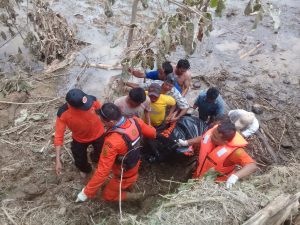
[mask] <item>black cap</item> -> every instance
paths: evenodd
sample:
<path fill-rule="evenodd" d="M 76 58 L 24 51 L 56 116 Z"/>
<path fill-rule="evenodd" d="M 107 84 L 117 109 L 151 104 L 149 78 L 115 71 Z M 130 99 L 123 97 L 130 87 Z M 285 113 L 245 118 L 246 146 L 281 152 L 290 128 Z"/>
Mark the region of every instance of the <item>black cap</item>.
<path fill-rule="evenodd" d="M 175 85 L 177 81 L 175 75 L 173 73 L 169 73 L 171 74 L 168 74 L 165 80 L 165 82 L 170 84 Z"/>
<path fill-rule="evenodd" d="M 84 110 L 86 111 L 90 109 L 93 103 L 94 97 L 86 94 L 81 90 L 79 89 L 72 89 L 67 93 L 66 98 L 66 102 L 67 100 L 68 104 L 77 109 Z"/>

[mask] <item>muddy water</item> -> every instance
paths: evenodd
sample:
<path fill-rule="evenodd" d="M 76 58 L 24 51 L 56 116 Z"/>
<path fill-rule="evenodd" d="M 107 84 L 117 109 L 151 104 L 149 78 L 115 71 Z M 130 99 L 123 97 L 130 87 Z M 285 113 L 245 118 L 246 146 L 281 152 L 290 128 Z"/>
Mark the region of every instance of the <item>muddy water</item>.
<path fill-rule="evenodd" d="M 120 24 L 128 24 L 130 20 L 131 10 L 131 1 L 117 1 L 113 7 L 114 17 L 108 19 L 104 14 L 104 6 L 103 2 L 88 1 L 78 1 L 74 2 L 68 1 L 64 1 L 52 2 L 51 8 L 65 16 L 67 20 L 74 28 L 77 32 L 76 36 L 77 38 L 90 44 L 90 45 L 81 51 L 76 59 L 78 65 L 82 64 L 86 59 L 90 63 L 95 63 L 114 64 L 120 61 L 122 52 L 126 45 L 127 30 L 123 35 L 119 35 L 122 29 L 127 29 Z M 86 69 L 79 82 L 75 79 L 82 69 L 81 67 L 73 66 L 68 71 L 69 75 L 67 79 L 60 88 L 62 93 L 75 86 L 81 88 L 87 92 L 103 99 L 106 94 L 105 88 L 109 80 L 112 76 L 120 74 L 121 71 L 112 71 L 90 68 Z M 138 19 L 141 15 L 145 15 L 150 18 L 152 10 L 157 7 L 153 3 L 148 11 L 144 11 L 140 5 L 139 8 Z"/>
<path fill-rule="evenodd" d="M 227 7 L 222 18 L 214 18 L 214 28 L 209 37 L 204 38 L 203 42 L 199 43 L 195 54 L 190 57 L 193 75 L 210 75 L 214 71 L 224 68 L 239 79 L 245 79 L 251 85 L 261 85 L 263 79 L 264 88 L 275 85 L 279 89 L 284 89 L 294 85 L 299 87 L 300 65 L 300 23 L 298 15 L 300 14 L 300 2 L 296 0 L 281 1 L 277 0 L 267 1 L 281 10 L 280 18 L 281 26 L 277 34 L 273 33 L 271 16 L 265 16 L 256 30 L 251 30 L 254 16 L 244 17 L 243 12 L 248 0 L 231 0 L 226 3 Z M 80 66 L 83 62 L 113 64 L 119 61 L 126 42 L 127 31 L 123 34 L 115 46 L 111 47 L 114 38 L 122 28 L 121 23 L 127 24 L 130 19 L 130 10 L 131 1 L 117 1 L 113 8 L 115 16 L 110 19 L 104 15 L 104 5 L 103 1 L 98 2 L 87 0 L 85 1 L 50 1 L 51 8 L 65 16 L 68 22 L 75 29 L 77 38 L 90 44 L 78 53 L 75 64 L 66 71 L 68 75 L 59 88 L 62 95 L 70 88 L 77 86 L 98 97 L 104 97 L 104 88 L 111 76 L 119 74 L 121 71 L 111 71 L 89 68 L 84 70 Z M 1 61 L 8 55 L 17 53 L 19 46 L 27 60 L 28 53 L 22 45 L 22 39 L 19 35 L 1 49 L 0 57 Z M 144 10 L 139 6 L 138 18 L 147 17 L 153 18 L 152 12 L 159 6 L 155 3 L 150 3 L 150 9 Z M 21 28 L 26 26 L 26 4 L 22 2 L 20 14 L 18 18 Z M 179 49 L 169 58 L 175 62 L 186 55 Z M 174 9 L 169 6 L 162 0 L 162 7 L 166 12 Z M 248 51 L 256 47 L 259 43 L 263 44 L 247 56 Z M 233 78 L 228 84 L 234 88 L 237 83 Z M 193 99 L 196 94 L 191 93 L 189 98 Z M 82 71 L 79 81 L 75 80 Z M 241 59 L 245 53 L 246 56 Z"/>
<path fill-rule="evenodd" d="M 300 22 L 297 16 L 300 12 L 300 2 L 296 0 L 282 1 L 268 1 L 276 8 L 280 8 L 280 13 L 281 26 L 278 33 L 274 33 L 272 19 L 267 14 L 256 30 L 251 30 L 255 17 L 251 16 L 247 17 L 243 15 L 243 11 L 248 1 L 229 0 L 223 18 L 214 18 L 214 29 L 211 33 L 202 43 L 198 43 L 197 52 L 190 58 L 193 75 L 209 75 L 222 68 L 228 70 L 231 77 L 226 84 L 233 88 L 240 84 L 235 80 L 243 80 L 249 86 L 260 86 L 264 89 L 268 88 L 277 89 L 281 92 L 285 92 L 287 88 L 292 87 L 294 96 L 298 97 L 297 92 L 299 87 L 300 65 Z M 71 2 L 61 1 L 50 4 L 53 9 L 63 14 L 71 25 L 76 29 L 78 38 L 92 44 L 81 51 L 91 63 L 101 63 L 112 64 L 119 61 L 126 41 L 126 37 L 121 38 L 119 45 L 111 49 L 111 44 L 115 35 L 120 31 L 120 22 L 129 21 L 130 13 L 130 4 L 126 1 L 118 1 L 113 7 L 115 15 L 112 19 L 107 19 L 103 14 L 103 4 L 90 1 Z M 87 68 L 78 85 L 88 92 L 100 97 L 105 96 L 104 87 L 111 76 L 119 74 L 121 71 L 108 71 L 97 69 Z M 68 72 L 69 76 L 65 83 L 61 88 L 62 92 L 72 87 L 78 82 L 74 79 L 83 68 L 74 65 Z M 169 58 L 174 62 L 185 56 L 184 51 L 179 50 Z M 86 58 L 79 52 L 76 63 L 81 64 Z M 139 15 L 152 16 L 140 7 Z M 189 98 L 191 105 L 197 93 L 191 92 Z M 255 50 L 249 54 L 259 43 L 263 43 Z"/>
<path fill-rule="evenodd" d="M 90 44 L 88 46 L 81 50 L 76 59 L 76 64 L 80 65 L 86 60 L 90 63 L 98 63 L 113 64 L 119 61 L 119 56 L 121 55 L 123 47 L 122 44 L 113 48 L 110 47 L 111 42 L 113 35 L 116 31 L 116 27 L 110 26 L 99 26 L 99 24 L 95 22 L 96 20 L 103 21 L 105 20 L 103 8 L 102 6 L 94 1 L 60 1 L 51 3 L 51 8 L 65 16 L 68 22 L 76 31 L 76 38 Z M 69 75 L 64 83 L 63 82 L 60 88 L 62 92 L 64 92 L 69 89 L 76 86 L 81 88 L 87 92 L 100 98 L 104 96 L 104 88 L 111 76 L 116 75 L 121 71 L 109 71 L 91 68 L 86 68 L 79 81 L 75 80 L 82 69 L 80 66 L 72 66 L 68 71 Z"/>
<path fill-rule="evenodd" d="M 297 102 L 300 103 L 299 90 L 300 68 L 300 21 L 298 17 L 300 13 L 300 2 L 296 0 L 284 1 L 268 1 L 276 8 L 280 8 L 281 14 L 280 13 L 281 26 L 278 33 L 274 33 L 272 18 L 266 14 L 256 30 L 252 30 L 252 26 L 255 18 L 254 16 L 244 16 L 243 11 L 248 1 L 238 1 L 232 0 L 227 2 L 227 7 L 222 18 L 214 18 L 213 26 L 214 30 L 210 33 L 210 37 L 206 37 L 202 43 L 198 43 L 198 47 L 196 53 L 190 57 L 193 75 L 204 75 L 213 82 L 215 73 L 223 69 L 229 72 L 229 76 L 225 84 L 232 88 L 244 88 L 245 92 L 250 91 L 251 87 L 260 87 L 266 90 L 278 91 L 279 94 L 283 93 L 282 99 L 285 100 L 291 97 L 296 98 Z M 175 61 L 184 55 L 179 51 L 170 57 Z M 189 93 L 191 103 L 199 91 Z M 262 43 L 258 48 L 249 54 L 248 53 L 260 43 Z"/>

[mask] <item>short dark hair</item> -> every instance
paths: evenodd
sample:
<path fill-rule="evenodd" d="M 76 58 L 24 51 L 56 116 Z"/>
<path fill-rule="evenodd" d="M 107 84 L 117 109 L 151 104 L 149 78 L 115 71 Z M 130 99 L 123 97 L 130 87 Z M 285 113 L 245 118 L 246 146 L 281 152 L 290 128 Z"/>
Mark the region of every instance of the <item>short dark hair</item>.
<path fill-rule="evenodd" d="M 112 120 L 117 121 L 122 117 L 121 111 L 118 106 L 117 106 L 113 103 L 104 103 L 101 108 L 101 109 L 97 111 L 101 118 L 108 122 Z"/>
<path fill-rule="evenodd" d="M 173 68 L 170 62 L 169 61 L 165 61 L 162 65 L 162 69 L 166 75 L 172 73 L 173 72 Z"/>
<path fill-rule="evenodd" d="M 222 123 L 222 122 L 231 121 L 228 115 L 226 114 L 219 114 L 213 117 L 213 122 L 217 122 Z"/>
<path fill-rule="evenodd" d="M 173 73 L 169 73 L 171 74 L 167 74 L 167 76 L 164 82 L 172 85 L 175 85 L 177 81 L 176 78 Z"/>
<path fill-rule="evenodd" d="M 219 90 L 217 88 L 213 87 L 209 88 L 207 91 L 206 96 L 208 99 L 215 100 L 219 95 Z"/>
<path fill-rule="evenodd" d="M 185 69 L 188 70 L 190 69 L 190 64 L 188 60 L 186 59 L 180 59 L 178 62 L 176 67 L 179 68 Z"/>
<path fill-rule="evenodd" d="M 146 96 L 145 91 L 143 88 L 137 87 L 139 88 L 134 88 L 129 91 L 129 98 L 136 103 L 140 104 L 144 102 L 146 100 Z"/>
<path fill-rule="evenodd" d="M 219 125 L 217 129 L 219 133 L 221 133 L 224 140 L 229 141 L 231 141 L 234 137 L 236 133 L 236 129 L 234 124 L 231 121 L 227 120 L 226 121 L 222 121 Z"/>

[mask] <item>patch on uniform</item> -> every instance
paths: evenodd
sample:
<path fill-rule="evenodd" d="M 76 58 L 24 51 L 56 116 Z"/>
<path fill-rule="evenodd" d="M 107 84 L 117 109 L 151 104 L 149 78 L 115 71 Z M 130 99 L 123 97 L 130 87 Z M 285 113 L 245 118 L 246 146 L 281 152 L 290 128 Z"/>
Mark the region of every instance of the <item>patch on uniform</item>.
<path fill-rule="evenodd" d="M 240 149 L 238 149 L 235 151 L 236 155 L 236 156 L 240 157 L 243 153 L 244 152 Z"/>
<path fill-rule="evenodd" d="M 211 136 L 207 134 L 207 135 L 204 136 L 203 143 L 206 144 L 207 144 L 208 141 L 210 137 Z"/>
<path fill-rule="evenodd" d="M 107 148 L 112 148 L 112 144 L 109 142 L 105 142 L 105 146 L 109 147 Z"/>
<path fill-rule="evenodd" d="M 133 129 L 131 133 L 132 133 L 133 136 L 136 136 L 137 134 L 137 130 Z"/>
<path fill-rule="evenodd" d="M 105 157 L 106 157 L 108 152 L 111 147 L 112 149 L 112 144 L 109 142 L 105 142 L 102 149 L 102 153 L 101 154 Z"/>
<path fill-rule="evenodd" d="M 220 157 L 226 153 L 227 151 L 228 150 L 224 147 L 222 148 L 217 152 L 217 156 Z"/>
<path fill-rule="evenodd" d="M 107 153 L 108 149 L 105 145 L 102 150 L 102 153 L 101 154 L 105 157 L 107 157 Z"/>

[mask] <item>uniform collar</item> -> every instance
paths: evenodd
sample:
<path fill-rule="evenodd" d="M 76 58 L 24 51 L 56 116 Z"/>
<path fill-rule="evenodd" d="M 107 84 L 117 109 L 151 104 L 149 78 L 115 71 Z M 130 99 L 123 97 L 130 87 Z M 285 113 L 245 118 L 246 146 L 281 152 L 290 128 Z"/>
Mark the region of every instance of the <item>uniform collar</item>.
<path fill-rule="evenodd" d="M 126 119 L 123 115 L 120 120 L 111 128 L 114 129 L 122 125 L 126 122 Z"/>

